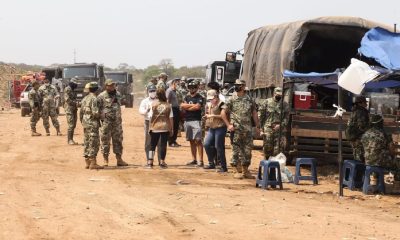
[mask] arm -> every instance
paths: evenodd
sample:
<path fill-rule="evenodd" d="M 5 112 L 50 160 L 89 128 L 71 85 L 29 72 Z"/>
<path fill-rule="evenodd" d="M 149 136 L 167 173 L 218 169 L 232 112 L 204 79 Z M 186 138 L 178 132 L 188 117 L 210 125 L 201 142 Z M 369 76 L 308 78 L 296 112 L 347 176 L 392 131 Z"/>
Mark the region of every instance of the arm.
<path fill-rule="evenodd" d="M 150 109 L 146 100 L 147 99 L 145 99 L 141 101 L 139 109 L 139 113 L 142 115 L 144 115 L 148 112 L 149 112 Z"/>
<path fill-rule="evenodd" d="M 231 124 L 230 123 L 227 115 L 225 109 L 222 109 L 221 114 L 219 117 L 222 119 L 227 127 Z"/>
<path fill-rule="evenodd" d="M 93 99 L 91 102 L 91 110 L 94 118 L 99 119 L 100 115 L 100 110 L 98 102 L 98 99 L 94 98 Z"/>
<path fill-rule="evenodd" d="M 266 118 L 266 104 L 265 100 L 263 101 L 261 101 L 259 105 L 259 109 L 258 116 L 260 123 L 261 126 L 264 126 Z"/>

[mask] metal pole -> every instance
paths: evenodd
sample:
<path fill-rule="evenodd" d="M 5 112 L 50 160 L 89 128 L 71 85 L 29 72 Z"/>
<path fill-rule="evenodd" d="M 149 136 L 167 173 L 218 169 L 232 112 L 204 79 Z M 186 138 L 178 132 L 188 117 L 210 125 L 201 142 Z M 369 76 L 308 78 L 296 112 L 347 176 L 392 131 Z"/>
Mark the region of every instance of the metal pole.
<path fill-rule="evenodd" d="M 397 29 L 397 24 L 395 22 L 394 27 L 394 33 L 396 33 Z"/>
<path fill-rule="evenodd" d="M 338 134 L 338 155 L 339 173 L 339 196 L 343 197 L 343 180 L 342 161 L 342 116 L 339 115 Z M 338 106 L 341 106 L 342 100 L 342 89 L 339 85 L 338 87 Z"/>

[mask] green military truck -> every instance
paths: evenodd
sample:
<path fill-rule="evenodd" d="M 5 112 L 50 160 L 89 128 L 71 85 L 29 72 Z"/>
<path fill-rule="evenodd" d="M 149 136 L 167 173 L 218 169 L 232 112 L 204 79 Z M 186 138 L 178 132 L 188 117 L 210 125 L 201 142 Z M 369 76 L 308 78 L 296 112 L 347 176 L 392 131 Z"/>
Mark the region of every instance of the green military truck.
<path fill-rule="evenodd" d="M 116 81 L 118 91 L 122 94 L 123 98 L 123 104 L 124 104 L 126 108 L 132 108 L 133 106 L 134 100 L 134 96 L 132 91 L 132 87 L 133 79 L 132 74 L 129 73 L 124 71 L 107 71 L 106 70 L 105 75 L 107 79 L 112 79 L 115 83 Z"/>
<path fill-rule="evenodd" d="M 82 100 L 85 94 L 83 91 L 86 84 L 94 81 L 99 84 L 99 92 L 104 85 L 105 78 L 103 66 L 96 63 L 75 63 L 77 64 L 65 65 L 61 66 L 62 72 L 62 82 L 64 86 L 67 86 L 71 78 L 75 78 L 78 83 L 78 87 L 76 88 L 77 98 L 78 101 Z"/>

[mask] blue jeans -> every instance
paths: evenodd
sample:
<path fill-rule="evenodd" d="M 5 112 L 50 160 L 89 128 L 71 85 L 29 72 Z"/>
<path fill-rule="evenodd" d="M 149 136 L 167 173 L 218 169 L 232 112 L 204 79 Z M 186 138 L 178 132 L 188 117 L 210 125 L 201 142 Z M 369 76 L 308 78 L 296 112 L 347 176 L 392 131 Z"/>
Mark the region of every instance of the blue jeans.
<path fill-rule="evenodd" d="M 227 169 L 226 163 L 225 150 L 225 139 L 227 128 L 225 127 L 221 127 L 219 128 L 212 129 L 211 127 L 208 131 L 205 141 L 204 146 L 208 159 L 210 167 L 211 166 L 215 166 L 215 162 L 214 161 L 216 157 L 217 153 L 221 163 L 221 168 L 223 169 Z"/>

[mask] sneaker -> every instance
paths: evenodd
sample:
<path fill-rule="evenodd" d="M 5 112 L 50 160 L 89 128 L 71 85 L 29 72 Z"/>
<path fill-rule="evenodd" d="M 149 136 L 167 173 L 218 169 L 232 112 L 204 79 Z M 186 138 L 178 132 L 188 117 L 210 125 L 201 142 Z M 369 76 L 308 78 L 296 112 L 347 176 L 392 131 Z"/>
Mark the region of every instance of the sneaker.
<path fill-rule="evenodd" d="M 213 169 L 217 168 L 213 165 L 208 165 L 203 167 L 205 168 L 203 169 Z"/>
<path fill-rule="evenodd" d="M 202 162 L 198 162 L 200 163 L 196 166 L 199 167 L 204 167 L 204 163 Z"/>
<path fill-rule="evenodd" d="M 181 146 L 175 143 L 171 143 L 173 144 L 169 144 L 169 147 L 179 147 Z"/>
<path fill-rule="evenodd" d="M 197 160 L 193 160 L 187 163 L 185 164 L 188 165 L 197 165 Z"/>

